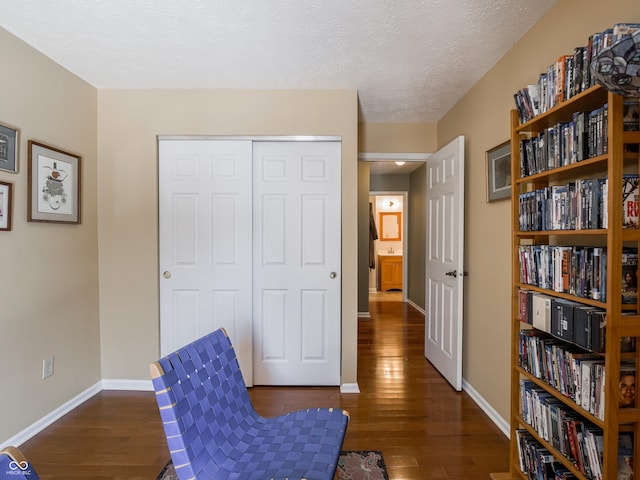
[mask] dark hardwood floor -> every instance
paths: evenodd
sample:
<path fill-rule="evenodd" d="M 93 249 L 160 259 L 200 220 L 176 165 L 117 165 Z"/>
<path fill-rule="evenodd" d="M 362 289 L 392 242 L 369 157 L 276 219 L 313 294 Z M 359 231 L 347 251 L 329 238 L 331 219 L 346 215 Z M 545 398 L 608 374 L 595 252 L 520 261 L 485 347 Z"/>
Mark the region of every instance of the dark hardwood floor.
<path fill-rule="evenodd" d="M 313 388 L 253 387 L 250 394 L 258 412 L 268 416 L 296 409 L 317 406 L 334 406 L 350 411 L 350 422 L 344 444 L 346 450 L 382 450 L 391 480 L 458 479 L 489 479 L 489 472 L 508 471 L 508 441 L 466 393 L 456 393 L 423 356 L 424 318 L 418 311 L 400 301 L 376 301 L 370 304 L 372 318 L 359 320 L 358 381 L 361 394 L 340 394 L 338 388 Z M 153 393 L 137 392 L 103 391 L 66 415 L 20 447 L 43 480 L 107 480 L 154 480 L 169 458 Z"/>

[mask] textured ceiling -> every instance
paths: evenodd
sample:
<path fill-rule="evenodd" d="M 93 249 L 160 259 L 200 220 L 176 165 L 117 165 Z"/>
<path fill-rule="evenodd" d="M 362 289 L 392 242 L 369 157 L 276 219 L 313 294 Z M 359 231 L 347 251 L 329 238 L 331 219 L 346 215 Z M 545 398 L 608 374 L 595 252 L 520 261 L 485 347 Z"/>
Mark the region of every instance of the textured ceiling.
<path fill-rule="evenodd" d="M 97 88 L 231 88 L 254 89 L 357 89 L 360 103 L 360 122 L 437 122 L 513 45 L 557 0 L 315 0 L 23 0 L 15 1 L 1 0 L 0 25 Z"/>

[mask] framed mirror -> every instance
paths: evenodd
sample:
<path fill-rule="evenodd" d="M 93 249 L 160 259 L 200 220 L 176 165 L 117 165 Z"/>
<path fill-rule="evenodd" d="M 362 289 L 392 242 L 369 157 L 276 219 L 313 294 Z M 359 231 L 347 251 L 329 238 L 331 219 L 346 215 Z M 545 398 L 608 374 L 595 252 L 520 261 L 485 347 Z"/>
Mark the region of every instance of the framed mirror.
<path fill-rule="evenodd" d="M 401 212 L 380 212 L 380 241 L 401 241 Z"/>

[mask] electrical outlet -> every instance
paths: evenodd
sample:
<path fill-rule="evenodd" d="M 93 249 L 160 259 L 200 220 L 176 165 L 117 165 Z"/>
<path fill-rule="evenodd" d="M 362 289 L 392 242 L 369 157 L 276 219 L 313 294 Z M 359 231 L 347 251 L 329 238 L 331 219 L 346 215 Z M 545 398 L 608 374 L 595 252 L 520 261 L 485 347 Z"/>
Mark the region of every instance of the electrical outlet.
<path fill-rule="evenodd" d="M 43 362 L 42 379 L 46 379 L 54 374 L 54 357 L 52 356 L 43 360 Z"/>

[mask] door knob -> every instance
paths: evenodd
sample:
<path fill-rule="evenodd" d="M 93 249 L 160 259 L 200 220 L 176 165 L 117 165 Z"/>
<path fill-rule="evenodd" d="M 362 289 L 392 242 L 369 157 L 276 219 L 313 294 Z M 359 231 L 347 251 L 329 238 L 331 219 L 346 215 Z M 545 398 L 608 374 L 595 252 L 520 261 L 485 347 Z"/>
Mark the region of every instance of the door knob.
<path fill-rule="evenodd" d="M 457 270 L 453 270 L 453 271 L 446 272 L 445 275 L 454 277 L 455 279 L 457 276 Z"/>
<path fill-rule="evenodd" d="M 329 275 L 331 279 L 335 279 L 337 277 L 337 273 L 335 272 L 331 272 Z"/>
<path fill-rule="evenodd" d="M 166 279 L 170 279 L 171 277 L 171 272 L 167 271 L 164 271 L 163 273 L 163 277 Z"/>

